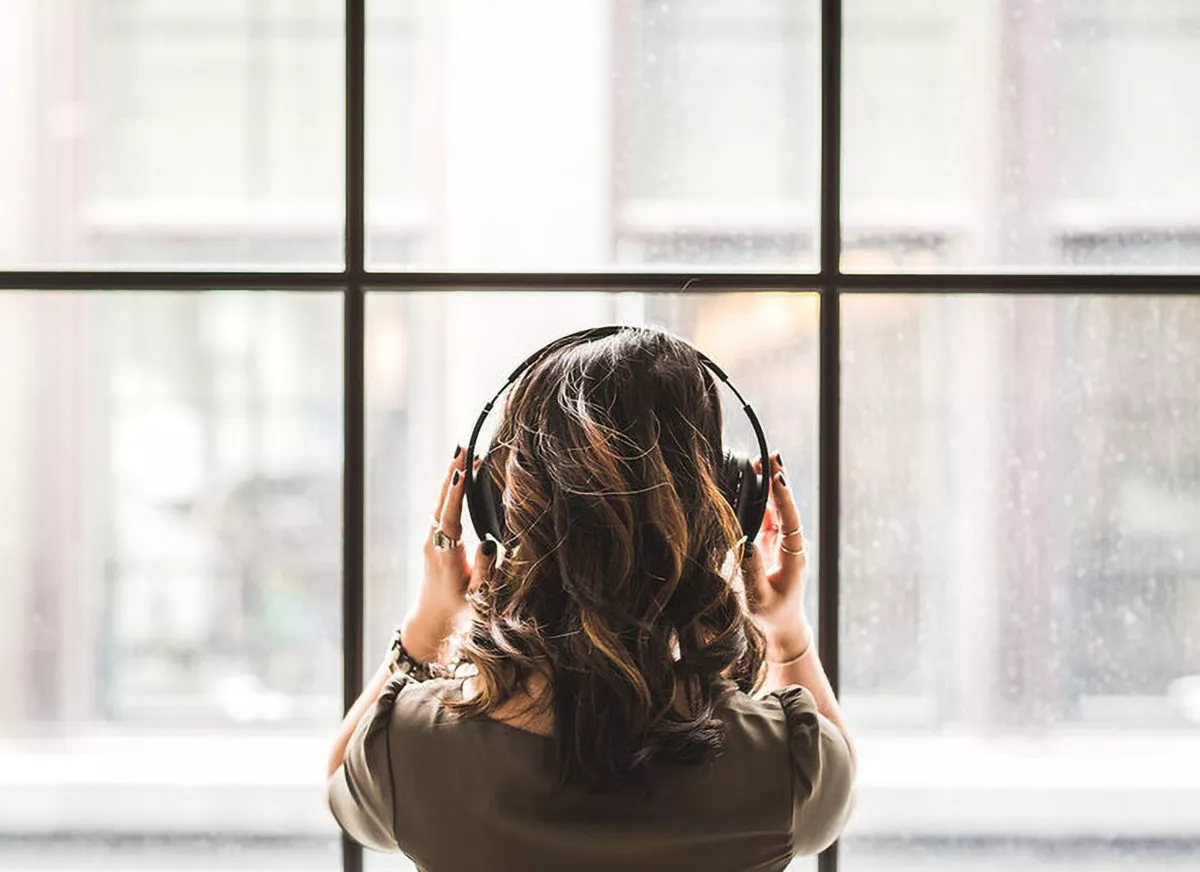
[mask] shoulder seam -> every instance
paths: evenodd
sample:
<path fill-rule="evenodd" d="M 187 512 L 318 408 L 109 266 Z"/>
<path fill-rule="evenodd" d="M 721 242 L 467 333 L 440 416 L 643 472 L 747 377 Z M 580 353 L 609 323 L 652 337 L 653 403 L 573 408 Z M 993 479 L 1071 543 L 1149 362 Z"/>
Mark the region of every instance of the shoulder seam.
<path fill-rule="evenodd" d="M 771 693 L 779 704 L 785 720 L 785 742 L 787 757 L 789 764 L 788 778 L 789 794 L 789 822 L 788 833 L 789 845 L 795 845 L 796 821 L 796 777 L 795 770 L 797 763 L 791 741 L 791 715 L 787 705 L 778 690 Z"/>
<path fill-rule="evenodd" d="M 388 782 L 391 795 L 389 828 L 392 843 L 396 846 L 397 850 L 401 850 L 397 833 L 397 795 L 395 769 L 391 743 L 396 702 L 400 693 L 412 683 L 411 676 L 402 673 L 398 673 L 389 679 L 379 701 L 387 706 L 387 717 L 383 726 L 384 730 L 385 753 L 387 760 Z"/>

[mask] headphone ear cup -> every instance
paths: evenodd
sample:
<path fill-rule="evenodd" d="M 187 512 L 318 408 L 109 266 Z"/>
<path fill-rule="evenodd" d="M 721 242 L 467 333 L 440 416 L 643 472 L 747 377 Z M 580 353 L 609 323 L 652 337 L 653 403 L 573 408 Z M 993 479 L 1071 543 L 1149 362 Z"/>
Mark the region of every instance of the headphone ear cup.
<path fill-rule="evenodd" d="M 743 534 L 748 535 L 753 530 L 756 534 L 761 524 L 765 506 L 759 496 L 763 477 L 754 469 L 753 461 L 749 457 L 733 451 L 725 451 L 723 459 L 723 468 L 721 474 L 722 489 L 736 515 Z"/>
<path fill-rule="evenodd" d="M 472 475 L 471 487 L 466 493 L 468 508 L 476 533 L 481 542 L 489 535 L 500 542 L 504 541 L 506 527 L 504 518 L 503 491 L 497 484 L 487 454 Z"/>

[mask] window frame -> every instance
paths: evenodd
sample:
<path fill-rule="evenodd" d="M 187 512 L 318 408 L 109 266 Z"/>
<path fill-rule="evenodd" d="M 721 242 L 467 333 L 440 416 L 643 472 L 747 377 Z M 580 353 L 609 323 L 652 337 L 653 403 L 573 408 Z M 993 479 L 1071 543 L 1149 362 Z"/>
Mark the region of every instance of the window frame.
<path fill-rule="evenodd" d="M 344 100 L 345 185 L 344 266 L 339 270 L 121 270 L 0 270 L 0 290 L 63 291 L 147 290 L 187 292 L 233 289 L 256 291 L 319 291 L 340 293 L 343 301 L 343 402 L 344 424 L 342 563 L 343 679 L 344 706 L 350 707 L 364 682 L 365 438 L 365 303 L 368 290 L 589 291 L 634 289 L 649 293 L 773 290 L 816 292 L 819 296 L 818 501 L 820 569 L 818 579 L 820 652 L 835 691 L 839 685 L 840 389 L 841 296 L 848 293 L 962 294 L 1000 292 L 1009 295 L 1200 295 L 1200 272 L 1019 271 L 846 273 L 842 271 L 841 176 L 842 0 L 820 0 L 820 139 L 819 241 L 815 271 L 708 270 L 666 271 L 649 269 L 552 272 L 384 271 L 366 267 L 365 178 L 366 0 L 344 0 Z M 345 836 L 341 837 L 344 872 L 362 872 L 362 849 Z M 819 872 L 837 872 L 838 848 L 836 841 L 818 859 Z"/>

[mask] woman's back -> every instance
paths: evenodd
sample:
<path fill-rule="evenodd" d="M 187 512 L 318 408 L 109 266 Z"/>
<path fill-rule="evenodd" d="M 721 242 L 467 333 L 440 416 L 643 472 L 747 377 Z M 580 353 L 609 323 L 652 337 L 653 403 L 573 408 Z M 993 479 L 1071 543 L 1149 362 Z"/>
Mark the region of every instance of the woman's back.
<path fill-rule="evenodd" d="M 446 705 L 462 698 L 462 679 L 417 682 L 399 674 L 389 682 L 373 710 L 359 723 L 359 733 L 329 795 L 332 811 L 348 833 L 371 848 L 406 852 L 422 868 L 434 869 L 706 870 L 782 870 L 794 854 L 820 850 L 835 838 L 851 805 L 852 766 L 846 742 L 837 728 L 817 712 L 811 695 L 800 687 L 788 687 L 756 700 L 733 688 L 721 698 L 717 712 L 726 729 L 723 753 L 706 764 L 658 764 L 639 784 L 601 792 L 559 783 L 551 740 L 492 718 L 465 715 Z"/>
<path fill-rule="evenodd" d="M 513 373 L 497 429 L 478 457 L 475 440 L 492 403 L 487 403 L 465 451 L 456 448 L 436 503 L 418 596 L 380 669 L 347 715 L 330 759 L 330 806 L 350 836 L 383 851 L 403 850 L 428 871 L 519 869 L 718 870 L 782 869 L 794 854 L 816 851 L 833 841 L 852 803 L 853 756 L 836 700 L 816 654 L 803 608 L 807 555 L 798 512 L 778 454 L 770 455 L 760 423 L 742 402 L 758 442 L 758 462 L 725 448 L 718 388 L 724 372 L 677 337 L 647 329 L 611 327 L 568 336 L 539 351 Z M 461 545 L 464 500 L 482 543 L 471 566 Z M 458 663 L 470 684 L 429 679 L 437 668 Z"/>

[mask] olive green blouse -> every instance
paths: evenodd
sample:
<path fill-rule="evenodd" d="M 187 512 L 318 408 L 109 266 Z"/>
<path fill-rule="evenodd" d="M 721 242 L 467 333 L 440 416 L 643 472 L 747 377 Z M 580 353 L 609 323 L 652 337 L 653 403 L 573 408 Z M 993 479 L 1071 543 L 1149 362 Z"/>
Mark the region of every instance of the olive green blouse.
<path fill-rule="evenodd" d="M 657 766 L 646 787 L 602 794 L 559 785 L 552 740 L 493 719 L 460 715 L 441 701 L 462 696 L 462 679 L 417 682 L 397 673 L 356 727 L 342 764 L 329 780 L 327 797 L 331 811 L 345 832 L 367 848 L 407 854 L 425 872 L 469 870 L 657 870 L 781 870 L 795 854 L 820 851 L 836 838 L 852 807 L 854 768 L 846 740 L 837 727 L 817 711 L 811 693 L 798 686 L 786 687 L 757 700 L 734 690 L 722 702 L 718 713 L 726 725 L 725 751 L 713 761 L 701 764 Z"/>

